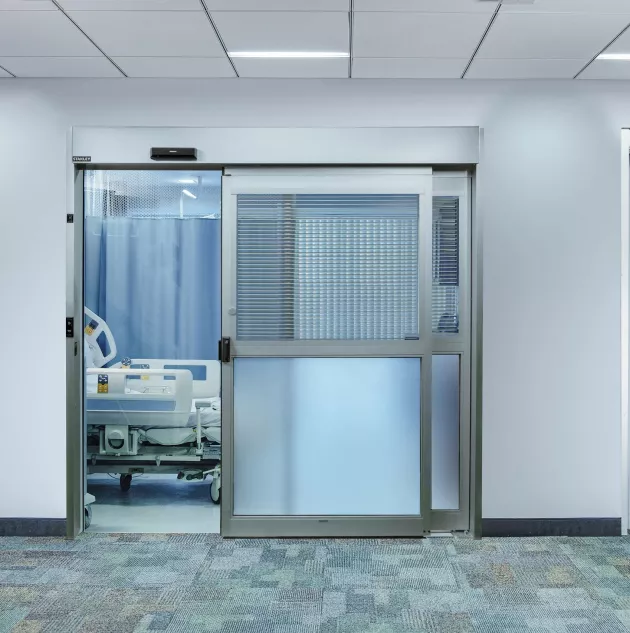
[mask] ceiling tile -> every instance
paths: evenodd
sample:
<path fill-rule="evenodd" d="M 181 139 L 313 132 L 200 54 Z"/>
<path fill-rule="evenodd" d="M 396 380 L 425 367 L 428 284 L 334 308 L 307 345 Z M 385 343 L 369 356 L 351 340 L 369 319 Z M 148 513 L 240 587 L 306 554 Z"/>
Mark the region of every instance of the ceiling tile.
<path fill-rule="evenodd" d="M 58 0 L 63 9 L 67 11 L 178 11 L 199 11 L 201 7 L 199 0 Z"/>
<path fill-rule="evenodd" d="M 470 59 L 438 59 L 416 58 L 355 58 L 353 62 L 353 69 L 352 74 L 353 78 L 460 78 Z"/>
<path fill-rule="evenodd" d="M 604 51 L 607 53 L 630 53 L 630 29 L 624 33 L 610 46 Z"/>
<path fill-rule="evenodd" d="M 347 52 L 349 47 L 349 23 L 347 14 L 338 12 L 219 12 L 211 14 L 225 44 L 229 51 L 318 51 Z"/>
<path fill-rule="evenodd" d="M 354 11 L 384 11 L 389 12 L 393 11 L 416 12 L 451 13 L 493 13 L 499 3 L 498 0 L 485 1 L 473 0 L 354 0 Z"/>
<path fill-rule="evenodd" d="M 129 77 L 193 78 L 210 77 L 235 77 L 232 66 L 226 57 L 221 58 L 159 57 L 114 57 L 113 59 Z"/>
<path fill-rule="evenodd" d="M 595 60 L 584 72 L 580 74 L 579 79 L 596 79 L 619 80 L 630 80 L 630 63 L 626 61 L 610 60 Z"/>
<path fill-rule="evenodd" d="M 489 16 L 482 14 L 450 14 L 394 13 L 365 12 L 355 14 L 353 47 L 355 57 L 400 57 L 404 58 L 413 57 L 470 59 L 488 24 Z"/>
<path fill-rule="evenodd" d="M 339 58 L 325 59 L 270 59 L 240 58 L 234 60 L 240 77 L 253 78 L 348 78 L 348 59 Z"/>
<path fill-rule="evenodd" d="M 478 54 L 478 58 L 561 59 L 589 59 L 598 52 L 620 32 L 630 21 L 630 15 L 610 14 L 597 15 L 575 14 L 536 14 L 532 13 L 514 14 L 499 13 Z"/>
<path fill-rule="evenodd" d="M 531 59 L 508 59 L 504 60 L 494 59 L 482 59 L 476 58 L 466 74 L 466 79 L 572 79 L 589 60 Z"/>
<path fill-rule="evenodd" d="M 514 13 L 628 13 L 628 0 L 537 0 L 533 3 L 521 3 L 508 0 L 503 0 L 501 13 L 505 13 L 509 12 Z"/>
<path fill-rule="evenodd" d="M 57 8 L 51 0 L 0 0 L 0 11 L 40 11 L 44 10 L 53 11 L 59 10 Z"/>
<path fill-rule="evenodd" d="M 204 12 L 169 12 L 151 11 L 147 12 L 131 11 L 75 11 L 70 13 L 71 17 L 94 41 L 108 56 L 144 56 L 167 57 L 171 56 L 208 57 L 223 57 L 224 52 Z"/>
<path fill-rule="evenodd" d="M 61 11 L 8 11 L 3 13 L 0 22 L 0 56 L 100 56 L 101 54 L 92 44 L 72 23 Z"/>
<path fill-rule="evenodd" d="M 4 70 L 5 69 L 0 68 L 0 78 L 12 78 L 12 75 Z"/>
<path fill-rule="evenodd" d="M 18 77 L 93 77 L 97 78 L 106 77 L 123 77 L 120 73 L 104 56 L 99 57 L 0 57 L 0 64 L 9 70 Z"/>
<path fill-rule="evenodd" d="M 210 11 L 307 11 L 311 12 L 328 11 L 339 11 L 348 12 L 350 3 L 349 0 L 205 0 L 205 4 Z"/>

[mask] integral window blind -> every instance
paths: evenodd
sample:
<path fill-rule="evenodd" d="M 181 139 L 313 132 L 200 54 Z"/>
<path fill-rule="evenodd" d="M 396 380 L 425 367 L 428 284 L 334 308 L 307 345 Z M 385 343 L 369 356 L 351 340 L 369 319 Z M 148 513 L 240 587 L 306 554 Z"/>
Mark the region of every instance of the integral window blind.
<path fill-rule="evenodd" d="M 459 198 L 455 196 L 435 196 L 433 200 L 433 220 L 432 224 L 433 236 L 433 253 L 432 322 L 432 329 L 434 333 L 455 334 L 459 332 Z"/>
<path fill-rule="evenodd" d="M 417 194 L 380 195 L 338 194 L 258 195 L 237 195 L 237 337 L 242 340 L 392 340 L 418 339 L 418 249 L 419 199 Z"/>

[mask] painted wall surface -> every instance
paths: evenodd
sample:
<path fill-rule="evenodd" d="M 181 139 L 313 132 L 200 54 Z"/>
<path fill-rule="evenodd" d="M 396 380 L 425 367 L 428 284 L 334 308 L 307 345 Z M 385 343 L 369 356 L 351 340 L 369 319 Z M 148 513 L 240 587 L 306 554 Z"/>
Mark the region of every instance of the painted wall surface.
<path fill-rule="evenodd" d="M 630 126 L 630 84 L 601 82 L 548 82 L 200 80 L 14 80 L 0 80 L 0 306 L 0 480 L 0 517 L 63 517 L 65 513 L 65 341 L 62 332 L 65 310 L 67 135 L 72 125 L 130 126 L 328 127 L 359 126 L 481 126 L 484 131 L 481 201 L 484 217 L 484 348 L 483 517 L 619 517 L 621 510 L 620 416 L 620 129 Z"/>

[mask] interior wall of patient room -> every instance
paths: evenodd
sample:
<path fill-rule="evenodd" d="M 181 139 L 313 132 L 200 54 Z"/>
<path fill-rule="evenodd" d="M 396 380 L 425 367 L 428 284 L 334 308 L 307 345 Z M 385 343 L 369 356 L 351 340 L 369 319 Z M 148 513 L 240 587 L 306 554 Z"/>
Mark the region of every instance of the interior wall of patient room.
<path fill-rule="evenodd" d="M 67 134 L 72 125 L 130 126 L 134 125 L 259 127 L 352 126 L 481 126 L 484 130 L 481 200 L 484 217 L 484 354 L 483 517 L 619 517 L 621 513 L 620 448 L 620 283 L 620 129 L 630 125 L 630 84 L 601 82 L 362 81 L 41 80 L 0 80 L 0 405 L 0 517 L 64 517 L 65 511 L 65 340 L 62 330 L 65 313 Z"/>

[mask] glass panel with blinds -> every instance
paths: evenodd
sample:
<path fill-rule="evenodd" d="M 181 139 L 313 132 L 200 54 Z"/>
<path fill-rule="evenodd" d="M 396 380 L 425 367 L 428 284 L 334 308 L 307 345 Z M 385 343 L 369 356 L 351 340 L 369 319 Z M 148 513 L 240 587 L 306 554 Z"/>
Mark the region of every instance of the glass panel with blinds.
<path fill-rule="evenodd" d="M 417 340 L 419 336 L 418 310 L 419 258 L 419 195 L 413 194 L 239 194 L 237 200 L 237 339 L 250 341 L 287 340 Z"/>
<path fill-rule="evenodd" d="M 432 329 L 434 333 L 449 334 L 457 334 L 459 330 L 460 270 L 459 237 L 459 225 L 460 205 L 458 196 L 434 196 L 433 205 L 432 241 L 433 245 L 432 268 Z"/>

